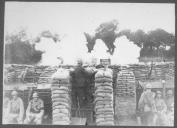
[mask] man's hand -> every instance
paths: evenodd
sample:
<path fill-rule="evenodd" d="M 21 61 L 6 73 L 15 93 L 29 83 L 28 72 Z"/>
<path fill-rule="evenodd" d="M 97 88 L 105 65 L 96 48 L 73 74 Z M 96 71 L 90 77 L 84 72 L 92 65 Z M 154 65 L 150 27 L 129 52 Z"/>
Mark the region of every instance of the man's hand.
<path fill-rule="evenodd" d="M 28 113 L 27 116 L 29 119 L 33 119 L 35 115 L 32 113 Z"/>
<path fill-rule="evenodd" d="M 35 117 L 38 119 L 42 117 L 41 113 L 37 114 L 35 114 Z"/>
<path fill-rule="evenodd" d="M 9 114 L 9 117 L 12 118 L 17 118 L 18 116 L 18 114 Z"/>

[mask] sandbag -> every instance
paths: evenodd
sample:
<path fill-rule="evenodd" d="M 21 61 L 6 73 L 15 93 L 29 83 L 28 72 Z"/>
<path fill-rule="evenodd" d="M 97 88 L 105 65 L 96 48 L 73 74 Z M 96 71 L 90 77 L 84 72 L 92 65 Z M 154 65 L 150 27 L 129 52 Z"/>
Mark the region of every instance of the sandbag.
<path fill-rule="evenodd" d="M 94 100 L 95 108 L 94 108 L 96 120 L 96 125 L 107 125 L 105 126 L 112 125 L 110 126 L 114 125 L 114 117 L 113 100 L 113 73 L 110 69 L 106 68 L 108 69 L 102 69 L 98 70 L 98 71 L 95 75 L 95 85 Z"/>
<path fill-rule="evenodd" d="M 56 73 L 52 75 L 51 90 L 52 106 L 52 110 L 53 116 L 52 114 L 53 120 L 53 124 L 62 125 L 69 125 L 71 122 L 71 98 L 70 94 L 71 91 L 70 76 L 68 71 L 64 69 L 60 68 L 59 68 Z"/>

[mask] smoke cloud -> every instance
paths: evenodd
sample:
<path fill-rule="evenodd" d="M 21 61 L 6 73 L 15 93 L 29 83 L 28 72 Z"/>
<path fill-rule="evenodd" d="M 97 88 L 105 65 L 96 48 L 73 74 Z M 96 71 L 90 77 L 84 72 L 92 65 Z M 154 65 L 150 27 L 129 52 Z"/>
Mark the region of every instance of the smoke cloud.
<path fill-rule="evenodd" d="M 85 38 L 83 34 L 79 33 L 74 35 L 69 35 L 61 40 L 60 42 L 55 43 L 52 38 L 41 37 L 40 43 L 36 43 L 35 48 L 38 50 L 44 51 L 41 62 L 38 64 L 43 65 L 50 65 L 55 66 L 59 64 L 59 60 L 56 58 L 59 57 L 63 58 L 64 62 L 64 64 L 68 64 L 75 65 L 77 60 L 78 59 L 82 59 L 84 63 L 90 64 L 96 59 L 98 65 L 100 59 L 105 59 L 110 58 L 113 65 L 114 64 L 122 64 L 137 63 L 140 51 L 140 48 L 137 46 L 132 42 L 131 42 L 124 36 L 121 37 L 116 39 L 115 44 L 116 47 L 113 55 L 111 55 L 107 52 L 108 48 L 107 47 L 103 41 L 99 39 L 97 39 L 94 48 L 91 53 L 89 53 L 86 45 L 87 43 Z"/>
<path fill-rule="evenodd" d="M 128 40 L 126 36 L 121 36 L 121 37 L 116 39 L 115 43 L 116 49 L 115 47 L 115 51 L 113 55 L 112 57 L 111 55 L 112 64 L 122 64 L 120 65 L 129 64 L 133 64 L 138 63 L 139 60 L 138 59 L 139 55 L 140 57 L 140 52 L 141 48 L 140 48 L 132 42 Z"/>

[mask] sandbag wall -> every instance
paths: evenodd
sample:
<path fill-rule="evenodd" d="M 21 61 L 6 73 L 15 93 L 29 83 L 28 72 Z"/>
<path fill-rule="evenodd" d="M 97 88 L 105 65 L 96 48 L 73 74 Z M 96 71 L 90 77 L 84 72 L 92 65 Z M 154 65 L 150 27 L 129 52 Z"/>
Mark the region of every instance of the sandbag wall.
<path fill-rule="evenodd" d="M 173 63 L 171 63 L 167 66 L 169 66 L 168 69 L 168 73 L 166 74 L 166 78 L 169 79 L 173 79 L 175 76 L 175 72 L 174 74 L 175 70 L 175 64 Z"/>
<path fill-rule="evenodd" d="M 95 117 L 96 125 L 100 125 L 105 126 L 103 125 L 109 126 L 113 126 L 114 124 L 114 107 L 113 90 L 113 77 L 112 70 L 110 69 L 99 69 L 97 73 L 95 75 L 95 95 L 94 102 L 95 106 L 94 109 L 95 113 Z"/>
<path fill-rule="evenodd" d="M 129 65 L 128 69 L 129 69 L 134 73 L 136 80 L 146 81 L 144 80 L 148 79 L 148 77 L 149 69 L 150 69 L 148 65 L 146 65 L 140 64 L 142 65 L 138 64 L 133 64 Z"/>
<path fill-rule="evenodd" d="M 40 74 L 39 79 L 37 83 L 40 84 L 49 84 L 51 81 L 52 80 L 51 77 L 56 71 L 57 69 L 53 67 L 49 67 L 45 69 L 44 69 L 42 73 Z"/>
<path fill-rule="evenodd" d="M 30 70 L 34 69 L 33 68 L 33 66 L 29 65 L 23 65 L 14 64 L 10 65 L 5 65 L 5 74 L 4 75 L 6 76 L 3 76 L 7 78 L 6 79 L 5 83 L 14 83 L 19 82 L 19 79 L 22 72 L 27 68 Z"/>
<path fill-rule="evenodd" d="M 5 83 L 12 83 L 16 81 L 17 77 L 15 72 L 9 72 L 5 74 L 6 76 L 5 75 L 6 78 Z"/>
<path fill-rule="evenodd" d="M 131 71 L 127 69 L 123 69 L 118 73 L 117 80 L 116 92 L 115 101 L 115 107 L 116 115 L 119 122 L 122 119 L 130 118 L 135 115 L 136 107 L 136 92 L 135 77 L 132 71 Z"/>
<path fill-rule="evenodd" d="M 167 64 L 154 64 L 152 69 L 151 78 L 152 79 L 166 79 L 166 74 L 167 74 L 169 69 L 169 65 Z"/>
<path fill-rule="evenodd" d="M 159 80 L 160 79 L 169 79 L 174 78 L 174 63 L 154 63 L 153 65 L 134 64 L 130 64 L 129 67 L 126 68 L 129 69 L 134 73 L 136 80 L 145 81 L 149 79 Z M 151 69 L 151 74 L 149 75 L 151 76 L 148 76 L 150 72 L 150 71 Z M 151 67 L 152 65 L 152 71 L 151 68 Z"/>
<path fill-rule="evenodd" d="M 68 71 L 64 69 L 58 69 L 56 73 L 54 75 L 53 73 L 52 80 L 51 90 L 52 108 L 52 116 L 53 124 L 60 125 L 69 125 L 71 122 L 71 91 L 70 76 Z"/>

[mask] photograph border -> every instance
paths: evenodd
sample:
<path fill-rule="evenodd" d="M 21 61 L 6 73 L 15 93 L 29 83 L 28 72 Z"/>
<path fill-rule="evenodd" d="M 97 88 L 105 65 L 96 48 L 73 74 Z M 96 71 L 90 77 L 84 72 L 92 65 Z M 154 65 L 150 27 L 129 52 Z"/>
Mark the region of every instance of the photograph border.
<path fill-rule="evenodd" d="M 0 3 L 0 39 L 1 44 L 0 47 L 1 57 L 0 69 L 1 75 L 0 79 L 1 83 L 0 90 L 1 90 L 0 97 L 1 97 L 0 104 L 0 113 L 1 117 L 0 118 L 0 123 L 1 121 L 0 127 L 5 128 L 40 128 L 46 128 L 50 127 L 54 128 L 65 127 L 86 127 L 84 126 L 74 126 L 68 125 L 64 126 L 60 125 L 6 125 L 2 124 L 2 112 L 3 94 L 3 63 L 4 43 L 4 28 L 5 4 L 6 1 L 8 2 L 12 1 L 17 2 L 100 2 L 109 3 L 113 2 L 118 3 L 116 2 L 125 3 L 174 3 L 175 5 L 175 42 L 176 44 L 176 2 L 173 0 L 118 0 L 93 0 L 73 0 L 75 1 L 67 0 L 31 0 L 5 0 L 5 1 L 1 0 Z M 176 106 L 177 93 L 173 93 L 175 94 L 175 106 L 174 127 L 177 126 L 177 117 L 176 119 L 177 111 L 177 104 Z M 107 126 L 110 127 L 128 127 L 126 126 Z M 131 127 L 148 127 L 146 126 L 128 126 Z M 175 69 L 175 84 L 176 82 L 176 67 Z M 103 127 L 101 126 L 86 126 L 89 127 Z M 175 92 L 177 92 L 177 88 L 175 86 Z M 177 46 L 175 45 L 175 54 L 176 52 L 176 48 Z M 176 54 L 175 56 L 175 65 L 176 63 Z M 156 128 L 158 127 L 156 126 L 152 126 Z"/>

